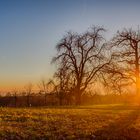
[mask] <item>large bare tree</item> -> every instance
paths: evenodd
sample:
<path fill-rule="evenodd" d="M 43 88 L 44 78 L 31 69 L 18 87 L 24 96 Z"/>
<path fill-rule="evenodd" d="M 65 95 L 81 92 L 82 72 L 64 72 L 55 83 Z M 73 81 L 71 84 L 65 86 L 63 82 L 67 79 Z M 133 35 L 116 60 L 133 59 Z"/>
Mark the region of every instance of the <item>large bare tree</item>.
<path fill-rule="evenodd" d="M 109 63 L 108 59 L 106 57 L 107 55 L 105 51 L 105 41 L 102 34 L 105 30 L 104 28 L 98 27 L 91 27 L 90 30 L 82 34 L 72 33 L 74 32 L 68 32 L 61 40 L 56 47 L 58 52 L 56 57 L 53 58 L 53 62 L 57 62 L 58 66 L 58 70 L 62 68 L 66 68 L 67 74 L 69 74 L 69 79 L 70 79 L 75 82 L 74 83 L 74 88 L 73 88 L 76 100 L 77 105 L 81 104 L 81 97 L 84 91 L 85 91 L 89 84 L 94 82 L 98 79 L 98 75 L 103 67 Z"/>
<path fill-rule="evenodd" d="M 140 92 L 140 54 L 140 34 L 139 30 L 128 29 L 124 29 L 122 32 L 118 31 L 116 36 L 115 36 L 111 42 L 112 53 L 114 62 L 115 62 L 116 66 L 113 66 L 113 68 L 114 69 L 110 69 L 110 73 L 112 73 L 112 78 L 114 78 L 117 86 L 118 81 L 119 83 L 120 81 L 122 86 L 122 84 L 127 85 L 136 85 L 136 90 L 137 96 Z M 111 71 L 112 70 L 112 72 Z"/>

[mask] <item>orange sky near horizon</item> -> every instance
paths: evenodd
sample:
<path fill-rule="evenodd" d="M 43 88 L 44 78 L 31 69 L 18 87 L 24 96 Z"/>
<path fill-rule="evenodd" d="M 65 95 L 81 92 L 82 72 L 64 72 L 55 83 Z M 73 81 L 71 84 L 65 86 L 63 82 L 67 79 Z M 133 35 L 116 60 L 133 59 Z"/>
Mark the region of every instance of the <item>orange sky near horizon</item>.
<path fill-rule="evenodd" d="M 118 30 L 122 30 L 124 27 L 129 28 L 137 28 L 140 23 L 140 7 L 140 1 L 135 2 L 131 0 L 124 1 L 120 0 L 115 1 L 107 0 L 66 0 L 58 1 L 60 0 L 26 0 L 22 1 L 16 0 L 13 1 L 9 0 L 4 1 L 0 1 L 0 55 L 0 92 L 5 91 L 11 91 L 16 88 L 18 90 L 23 90 L 25 85 L 29 83 L 33 83 L 35 89 L 37 89 L 37 85 L 39 81 L 43 78 L 52 78 L 54 73 L 56 69 L 56 65 L 51 65 L 52 58 L 56 55 L 56 51 L 55 47 L 59 41 L 67 31 L 71 31 L 79 33 L 84 32 L 93 25 L 98 26 L 103 26 L 107 31 L 105 34 L 105 38 L 109 41 Z"/>

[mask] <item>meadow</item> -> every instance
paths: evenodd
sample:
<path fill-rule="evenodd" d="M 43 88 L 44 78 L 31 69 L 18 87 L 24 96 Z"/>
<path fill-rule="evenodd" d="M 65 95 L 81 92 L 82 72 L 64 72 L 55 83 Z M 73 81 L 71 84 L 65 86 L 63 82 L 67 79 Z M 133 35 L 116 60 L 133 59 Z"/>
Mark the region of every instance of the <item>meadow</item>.
<path fill-rule="evenodd" d="M 99 139 L 106 140 L 123 140 L 127 139 L 140 140 L 140 107 L 132 105 L 120 105 L 114 104 L 116 105 L 95 105 L 91 106 L 69 107 L 60 107 L 38 108 L 12 108 L 0 107 L 0 140 L 101 140 Z"/>

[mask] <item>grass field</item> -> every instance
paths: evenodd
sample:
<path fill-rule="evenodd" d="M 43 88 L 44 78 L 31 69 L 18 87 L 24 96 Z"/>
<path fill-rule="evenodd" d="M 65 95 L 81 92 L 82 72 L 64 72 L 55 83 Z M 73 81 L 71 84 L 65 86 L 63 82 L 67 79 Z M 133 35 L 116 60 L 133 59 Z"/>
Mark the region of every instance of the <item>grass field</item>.
<path fill-rule="evenodd" d="M 105 140 L 111 140 L 115 139 L 116 140 L 134 139 L 140 140 L 140 106 L 112 105 L 93 105 L 95 106 L 78 107 L 44 108 L 0 108 L 0 140 L 16 140 L 20 139 L 35 140 L 41 139 L 42 140 L 71 140 L 71 139 L 78 140 L 96 140 L 100 139 Z"/>

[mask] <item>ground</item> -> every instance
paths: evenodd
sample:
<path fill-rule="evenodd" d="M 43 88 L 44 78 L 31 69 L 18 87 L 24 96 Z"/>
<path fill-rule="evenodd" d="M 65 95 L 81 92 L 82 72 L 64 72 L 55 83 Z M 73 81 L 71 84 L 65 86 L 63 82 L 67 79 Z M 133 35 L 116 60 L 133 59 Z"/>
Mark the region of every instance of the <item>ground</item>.
<path fill-rule="evenodd" d="M 59 107 L 53 108 L 55 107 L 47 108 L 0 108 L 0 140 L 41 140 L 98 140 L 128 140 L 140 140 L 140 107 L 132 105 L 94 105 L 92 106 L 68 107 Z"/>

